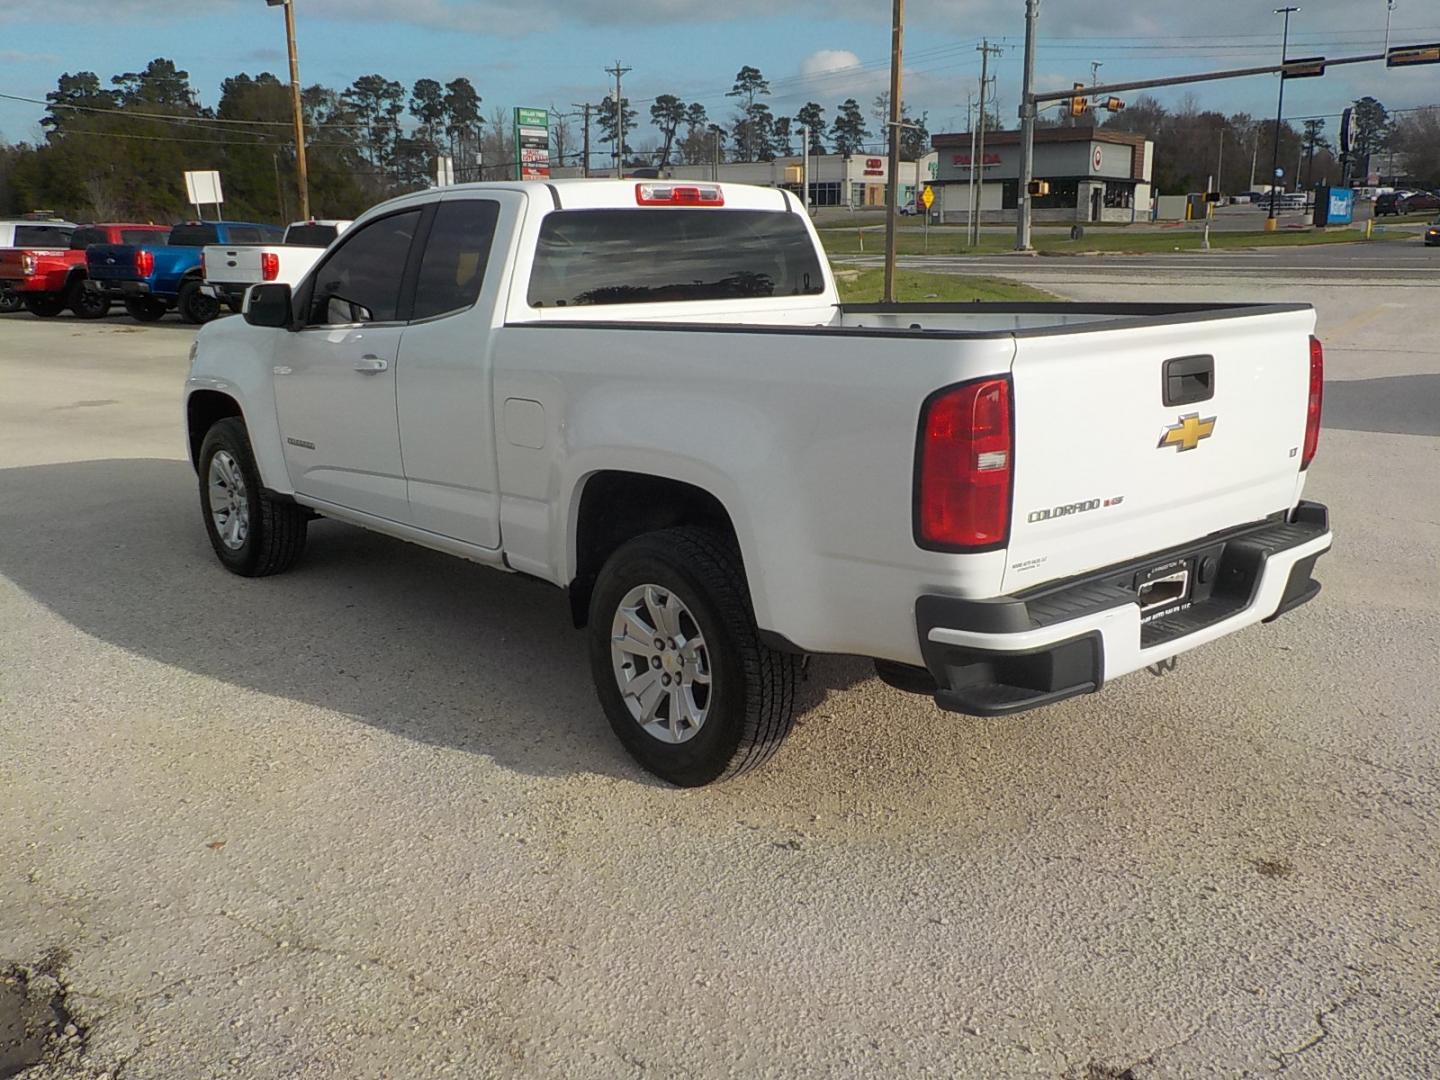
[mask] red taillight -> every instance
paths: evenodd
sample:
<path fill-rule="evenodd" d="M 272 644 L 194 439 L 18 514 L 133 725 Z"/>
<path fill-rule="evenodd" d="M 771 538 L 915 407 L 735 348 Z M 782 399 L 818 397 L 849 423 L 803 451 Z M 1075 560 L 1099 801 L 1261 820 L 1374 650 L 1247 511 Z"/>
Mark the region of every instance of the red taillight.
<path fill-rule="evenodd" d="M 918 449 L 915 536 L 921 547 L 944 550 L 972 550 L 999 546 L 1006 541 L 1009 530 L 1013 461 L 1010 381 L 1004 378 L 986 379 L 951 387 L 932 395 L 923 409 Z"/>
<path fill-rule="evenodd" d="M 704 184 L 640 183 L 636 186 L 636 199 L 638 205 L 724 206 L 723 192 L 718 185 Z"/>
<path fill-rule="evenodd" d="M 1321 425 L 1323 396 L 1324 368 L 1323 347 L 1318 338 L 1311 336 L 1310 341 L 1310 357 L 1308 402 L 1305 434 L 1300 466 L 1302 470 L 1307 468 L 1316 454 Z"/>
<path fill-rule="evenodd" d="M 20 259 L 22 276 L 32 276 L 36 272 L 37 262 L 36 256 L 30 252 L 22 252 Z"/>
<path fill-rule="evenodd" d="M 272 281 L 278 276 L 279 268 L 279 259 L 278 254 L 271 252 L 261 252 L 260 257 L 262 280 L 267 282 Z"/>
<path fill-rule="evenodd" d="M 202 251 L 200 258 L 200 274 L 202 278 L 206 278 L 208 276 L 207 269 L 207 260 L 204 252 Z"/>
<path fill-rule="evenodd" d="M 142 249 L 136 252 L 135 259 L 135 268 L 139 276 L 144 277 L 148 277 L 153 272 L 154 264 L 154 257 L 153 252 Z"/>

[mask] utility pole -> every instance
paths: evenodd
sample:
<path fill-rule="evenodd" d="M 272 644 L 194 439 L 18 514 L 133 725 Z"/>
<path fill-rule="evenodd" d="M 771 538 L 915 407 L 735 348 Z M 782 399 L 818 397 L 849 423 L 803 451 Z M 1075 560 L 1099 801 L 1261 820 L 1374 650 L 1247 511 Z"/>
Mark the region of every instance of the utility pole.
<path fill-rule="evenodd" d="M 591 105 L 587 103 L 572 103 L 572 107 L 581 110 L 583 127 L 582 146 L 582 176 L 588 178 L 590 174 L 590 115 Z"/>
<path fill-rule="evenodd" d="M 616 173 L 616 178 L 620 178 L 623 171 L 624 137 L 624 108 L 621 90 L 621 80 L 623 75 L 630 72 L 631 68 L 622 67 L 621 62 L 617 59 L 615 67 L 604 69 L 607 73 L 614 75 L 615 79 L 615 95 L 614 99 L 616 140 L 614 158 Z"/>
<path fill-rule="evenodd" d="M 967 90 L 967 123 L 970 128 L 970 148 L 969 181 L 967 196 L 967 244 L 973 231 L 974 208 L 976 189 L 976 161 L 977 123 L 974 106 L 973 95 Z"/>
<path fill-rule="evenodd" d="M 1033 91 L 1035 60 L 1035 44 L 1040 0 L 1026 0 L 1026 22 L 1021 103 L 1019 110 L 1021 125 L 1020 166 L 1017 209 L 1017 230 L 1015 251 L 1027 251 L 1031 249 L 1031 215 L 1032 203 L 1029 188 L 1033 178 L 1033 150 L 1037 107 L 1031 99 Z"/>
<path fill-rule="evenodd" d="M 1385 37 L 1385 52 L 1388 54 L 1390 46 L 1390 39 L 1391 17 L 1395 8 L 1396 0 L 1387 0 L 1387 11 Z"/>
<path fill-rule="evenodd" d="M 308 172 L 305 142 L 293 5 L 293 0 L 267 0 L 267 6 L 283 6 L 288 51 L 296 157 L 297 183 L 301 220 L 308 220 L 310 216 L 308 188 Z"/>
<path fill-rule="evenodd" d="M 1279 97 L 1275 124 L 1269 211 L 1266 226 L 1266 231 L 1274 231 L 1276 227 L 1276 216 L 1278 195 L 1276 182 L 1279 168 L 1279 145 L 1283 116 L 1283 106 L 1285 82 L 1285 75 L 1282 71 L 1280 78 Z M 1288 49 L 1288 27 L 1291 14 L 1300 10 L 1298 6 L 1288 6 L 1275 9 L 1274 13 L 1284 15 L 1284 28 L 1282 40 L 1282 64 L 1286 62 Z"/>
<path fill-rule="evenodd" d="M 998 55 L 1002 50 L 999 46 L 990 46 L 987 39 L 982 39 L 982 45 L 976 49 L 982 52 L 982 68 L 980 89 L 977 146 L 971 162 L 971 171 L 972 179 L 976 174 L 976 170 L 983 167 L 986 117 L 986 100 L 988 85 L 988 57 L 993 53 Z M 982 171 L 976 187 L 976 194 L 972 217 L 972 246 L 978 245 L 980 235 L 979 220 L 980 210 L 983 203 L 983 188 L 984 180 Z"/>
<path fill-rule="evenodd" d="M 886 211 L 886 246 L 882 303 L 894 303 L 894 281 L 897 239 L 897 223 L 902 110 L 903 13 L 904 0 L 893 0 L 892 23 L 892 47 L 889 97 L 890 113 L 888 128 L 889 142 Z"/>
<path fill-rule="evenodd" d="M 1223 190 L 1224 185 L 1223 172 L 1223 164 L 1225 144 L 1225 130 L 1222 126 L 1220 130 L 1220 142 L 1215 175 L 1219 188 Z"/>

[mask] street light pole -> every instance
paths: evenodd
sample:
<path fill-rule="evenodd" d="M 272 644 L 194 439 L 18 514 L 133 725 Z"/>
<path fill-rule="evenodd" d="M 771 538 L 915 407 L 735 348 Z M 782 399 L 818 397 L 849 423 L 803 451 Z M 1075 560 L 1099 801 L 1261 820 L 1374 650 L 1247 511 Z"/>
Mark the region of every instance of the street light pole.
<path fill-rule="evenodd" d="M 1385 36 L 1385 52 L 1388 54 L 1390 46 L 1391 18 L 1395 7 L 1396 0 L 1387 0 L 1387 12 Z"/>
<path fill-rule="evenodd" d="M 1285 81 L 1285 73 L 1281 72 L 1280 79 L 1279 96 L 1273 140 L 1270 203 L 1266 227 L 1267 231 L 1273 231 L 1276 227 L 1275 223 L 1278 197 L 1275 182 L 1278 178 L 1279 145 L 1283 116 L 1283 108 Z M 1286 62 L 1288 50 L 1288 27 L 1291 14 L 1300 10 L 1298 6 L 1288 6 L 1275 9 L 1274 13 L 1284 15 L 1284 28 L 1282 40 L 1282 64 Z"/>
<path fill-rule="evenodd" d="M 1036 105 L 1032 99 L 1034 77 L 1036 24 L 1038 20 L 1039 0 L 1026 0 L 1026 23 L 1022 95 L 1019 113 L 1021 124 L 1020 169 L 1017 208 L 1017 231 L 1015 251 L 1027 251 L 1031 249 L 1031 199 L 1029 187 L 1033 177 L 1033 148 L 1036 113 Z M 972 176 L 974 163 L 972 159 Z"/>
<path fill-rule="evenodd" d="M 296 156 L 297 182 L 301 220 L 308 220 L 310 216 L 308 188 L 308 171 L 305 142 L 293 5 L 293 0 L 267 0 L 267 6 L 283 6 L 287 40 Z"/>

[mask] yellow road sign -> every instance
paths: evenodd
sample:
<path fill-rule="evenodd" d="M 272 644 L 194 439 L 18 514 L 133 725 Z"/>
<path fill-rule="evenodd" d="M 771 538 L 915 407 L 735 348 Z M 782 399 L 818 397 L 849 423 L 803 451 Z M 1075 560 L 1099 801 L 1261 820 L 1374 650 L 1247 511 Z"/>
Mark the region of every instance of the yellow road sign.
<path fill-rule="evenodd" d="M 920 198 L 922 203 L 927 210 L 931 208 L 935 199 L 932 186 L 926 185 L 923 190 Z"/>

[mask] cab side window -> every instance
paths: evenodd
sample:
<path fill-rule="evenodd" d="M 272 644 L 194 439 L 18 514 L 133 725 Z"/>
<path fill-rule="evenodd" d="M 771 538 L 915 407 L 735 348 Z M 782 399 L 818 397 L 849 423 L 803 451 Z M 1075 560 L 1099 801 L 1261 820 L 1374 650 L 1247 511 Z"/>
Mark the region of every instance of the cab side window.
<path fill-rule="evenodd" d="M 437 207 L 419 269 L 411 317 L 418 320 L 456 312 L 471 307 L 478 299 L 499 214 L 499 203 L 494 200 L 444 200 Z"/>
<path fill-rule="evenodd" d="M 421 216 L 421 209 L 414 209 L 380 218 L 355 231 L 316 271 L 305 319 L 307 326 L 396 321 L 402 283 L 410 247 Z"/>

